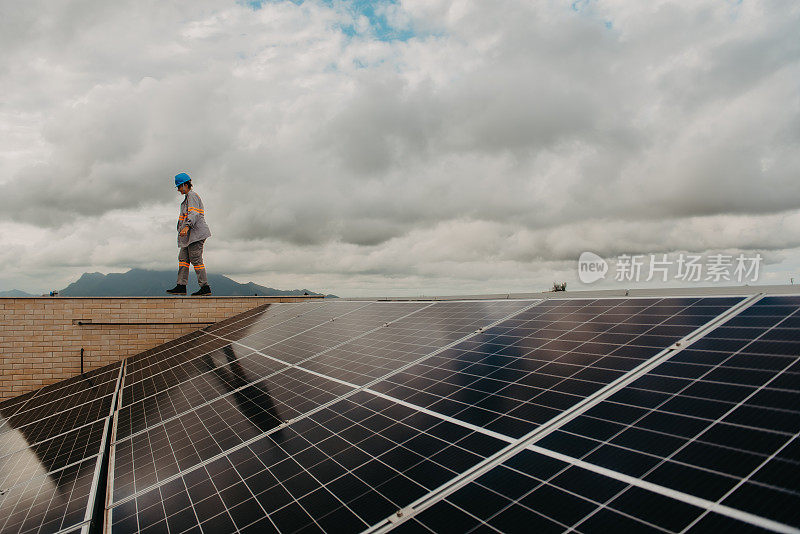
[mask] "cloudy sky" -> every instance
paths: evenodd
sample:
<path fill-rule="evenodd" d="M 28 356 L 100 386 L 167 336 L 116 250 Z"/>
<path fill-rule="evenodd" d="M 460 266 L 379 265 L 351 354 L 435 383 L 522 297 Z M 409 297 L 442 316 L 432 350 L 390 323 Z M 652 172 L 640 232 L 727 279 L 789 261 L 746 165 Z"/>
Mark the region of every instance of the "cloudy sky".
<path fill-rule="evenodd" d="M 279 288 L 303 287 L 343 295 L 410 295 L 544 290 L 557 280 L 579 289 L 577 257 L 587 249 L 612 260 L 622 254 L 762 254 L 760 283 L 787 283 L 800 269 L 800 5 L 795 1 L 479 0 L 133 1 L 0 1 L 0 288 L 38 292 L 63 287 L 86 271 L 123 272 L 129 268 L 176 269 L 175 223 L 180 199 L 173 186 L 173 175 L 186 170 L 204 202 L 213 237 L 205 244 L 208 271 Z M 620 285 L 610 277 L 592 287 Z"/>

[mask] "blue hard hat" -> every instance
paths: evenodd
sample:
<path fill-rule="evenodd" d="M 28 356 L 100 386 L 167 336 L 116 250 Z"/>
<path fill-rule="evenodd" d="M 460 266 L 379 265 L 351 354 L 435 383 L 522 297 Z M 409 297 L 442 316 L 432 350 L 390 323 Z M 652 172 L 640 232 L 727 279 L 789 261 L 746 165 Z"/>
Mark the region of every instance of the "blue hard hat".
<path fill-rule="evenodd" d="M 186 173 L 180 173 L 175 176 L 175 186 L 177 187 L 184 183 L 188 182 L 191 180 L 190 176 Z"/>

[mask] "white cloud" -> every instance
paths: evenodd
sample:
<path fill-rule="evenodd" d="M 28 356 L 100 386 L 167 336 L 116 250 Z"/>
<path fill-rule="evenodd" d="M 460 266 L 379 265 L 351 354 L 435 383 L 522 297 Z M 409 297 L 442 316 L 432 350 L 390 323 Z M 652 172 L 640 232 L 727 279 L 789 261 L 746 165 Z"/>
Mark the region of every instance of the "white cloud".
<path fill-rule="evenodd" d="M 5 89 L 0 111 L 0 243 L 3 286 L 44 290 L 75 278 L 84 271 L 174 267 L 173 221 L 179 200 L 171 186 L 171 175 L 187 170 L 203 198 L 214 237 L 207 244 L 207 263 L 211 269 L 277 287 L 303 287 L 344 294 L 467 292 L 543 289 L 555 279 L 574 279 L 574 261 L 583 249 L 602 253 L 730 250 L 775 251 L 774 262 L 784 261 L 800 246 L 795 236 L 800 204 L 800 103 L 796 91 L 800 75 L 799 7 L 787 2 L 627 2 L 611 0 L 570 4 L 510 1 L 496 3 L 404 0 L 377 10 L 400 29 L 418 32 L 409 41 L 378 41 L 365 19 L 342 2 L 268 2 L 255 11 L 240 3 L 198 2 L 37 3 L 0 7 L 0 82 Z"/>

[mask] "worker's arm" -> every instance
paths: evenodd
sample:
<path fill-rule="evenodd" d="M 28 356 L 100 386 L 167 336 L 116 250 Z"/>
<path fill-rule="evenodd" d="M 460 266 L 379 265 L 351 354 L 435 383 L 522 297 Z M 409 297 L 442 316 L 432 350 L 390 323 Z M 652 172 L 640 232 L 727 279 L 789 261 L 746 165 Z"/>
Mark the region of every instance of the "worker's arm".
<path fill-rule="evenodd" d="M 190 191 L 187 196 L 188 204 L 188 210 L 186 223 L 189 228 L 193 228 L 198 218 L 204 214 L 202 203 L 198 195 Z"/>

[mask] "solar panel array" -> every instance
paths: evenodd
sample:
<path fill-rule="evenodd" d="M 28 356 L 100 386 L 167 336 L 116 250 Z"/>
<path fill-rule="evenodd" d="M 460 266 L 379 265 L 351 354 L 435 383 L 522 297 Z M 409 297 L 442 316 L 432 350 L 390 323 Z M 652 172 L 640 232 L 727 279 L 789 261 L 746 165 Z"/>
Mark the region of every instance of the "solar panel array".
<path fill-rule="evenodd" d="M 121 364 L 117 363 L 69 380 L 51 385 L 0 404 L 1 423 L 0 430 L 0 532 L 56 532 L 64 530 L 88 530 L 96 499 L 104 499 L 96 494 L 103 463 L 105 446 L 122 370 Z"/>
<path fill-rule="evenodd" d="M 92 527 L 113 532 L 542 532 L 755 530 L 799 532 L 800 439 L 800 297 L 717 297 L 623 298 L 409 302 L 317 301 L 263 306 L 133 357 L 119 364 L 0 404 L 0 532 L 59 532 L 89 527 L 96 498 L 106 507 L 103 522 Z"/>

